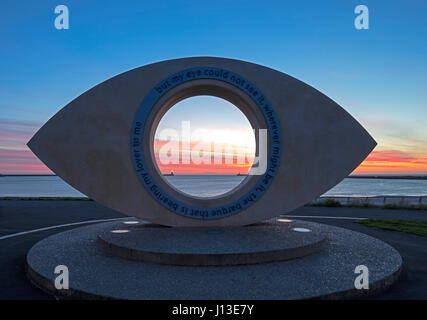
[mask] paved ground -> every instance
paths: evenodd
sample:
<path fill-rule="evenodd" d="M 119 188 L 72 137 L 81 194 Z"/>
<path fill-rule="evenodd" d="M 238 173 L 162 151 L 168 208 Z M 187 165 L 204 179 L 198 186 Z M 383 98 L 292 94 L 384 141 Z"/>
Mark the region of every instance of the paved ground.
<path fill-rule="evenodd" d="M 52 226 L 100 219 L 123 218 L 121 214 L 90 201 L 32 201 L 0 200 L 0 299 L 51 299 L 51 297 L 45 294 L 31 284 L 24 275 L 24 262 L 27 251 L 38 241 L 50 235 L 72 228 L 78 227 L 78 225 L 68 226 L 24 234 L 7 238 L 5 236 L 21 232 Z M 388 291 L 376 297 L 378 299 L 427 299 L 427 238 L 396 232 L 372 229 L 356 224 L 352 218 L 379 218 L 427 220 L 427 211 L 384 210 L 378 209 L 348 208 L 303 207 L 287 215 L 297 216 L 301 219 L 334 225 L 362 232 L 387 242 L 399 251 L 404 259 L 405 273 L 401 281 Z"/>

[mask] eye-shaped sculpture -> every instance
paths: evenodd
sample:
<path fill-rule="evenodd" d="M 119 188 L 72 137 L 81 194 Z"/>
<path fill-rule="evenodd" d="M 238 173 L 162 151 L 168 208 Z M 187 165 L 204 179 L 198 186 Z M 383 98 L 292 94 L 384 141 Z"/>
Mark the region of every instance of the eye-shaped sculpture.
<path fill-rule="evenodd" d="M 270 218 L 294 209 L 316 198 L 337 184 L 357 167 L 377 144 L 363 127 L 343 109 L 328 97 L 306 84 L 290 76 L 272 69 L 243 61 L 211 57 L 198 57 L 165 61 L 141 67 L 114 77 L 92 88 L 67 105 L 46 123 L 27 144 L 31 150 L 54 172 L 72 186 L 96 201 L 108 207 L 143 220 L 170 226 L 225 226 L 246 225 Z M 155 163 L 152 146 L 156 127 L 160 119 L 171 106 L 186 98 L 199 95 L 213 95 L 228 100 L 238 107 L 247 117 L 254 129 L 266 129 L 267 145 L 266 170 L 257 175 L 251 175 L 237 188 L 221 196 L 205 199 L 194 197 L 181 193 L 163 179 Z"/>

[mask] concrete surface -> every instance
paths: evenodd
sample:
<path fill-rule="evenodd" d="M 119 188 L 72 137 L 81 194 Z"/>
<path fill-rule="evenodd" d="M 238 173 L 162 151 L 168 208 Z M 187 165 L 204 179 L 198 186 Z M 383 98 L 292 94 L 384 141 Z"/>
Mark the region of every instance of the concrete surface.
<path fill-rule="evenodd" d="M 27 254 L 28 277 L 42 289 L 61 297 L 82 299 L 174 299 L 230 300 L 251 299 L 299 299 L 316 298 L 335 299 L 363 297 L 380 292 L 392 285 L 400 275 L 402 260 L 398 252 L 386 243 L 361 233 L 317 223 L 296 221 L 293 223 L 326 235 L 327 241 L 323 249 L 314 253 L 303 257 L 285 261 L 243 265 L 223 266 L 181 266 L 149 263 L 124 259 L 104 252 L 96 242 L 99 232 L 123 228 L 123 222 L 110 222 L 90 225 L 59 233 L 44 239 L 33 246 Z M 70 275 L 69 290 L 56 290 L 54 286 L 56 275 L 53 271 L 57 265 L 64 265 L 68 267 Z M 369 270 L 369 290 L 355 290 L 354 282 L 356 277 L 355 267 L 364 264 Z"/>
<path fill-rule="evenodd" d="M 316 225 L 307 226 L 305 222 L 285 219 L 272 219 L 266 222 L 243 227 L 196 227 L 164 227 L 147 223 L 140 223 L 132 225 L 126 224 L 134 221 L 126 221 L 120 226 L 118 232 L 109 228 L 99 231 L 97 236 L 98 242 L 105 251 L 124 258 L 152 263 L 194 266 L 208 266 L 252 264 L 286 260 L 303 257 L 322 250 L 326 243 L 326 233 Z M 305 228 L 311 232 L 297 232 L 295 228 Z"/>

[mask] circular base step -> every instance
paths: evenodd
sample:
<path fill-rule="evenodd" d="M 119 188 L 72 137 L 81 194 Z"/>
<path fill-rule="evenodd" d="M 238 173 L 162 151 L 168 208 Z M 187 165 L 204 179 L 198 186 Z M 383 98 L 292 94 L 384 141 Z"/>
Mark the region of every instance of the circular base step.
<path fill-rule="evenodd" d="M 363 234 L 340 228 L 310 222 L 294 221 L 294 227 L 301 231 L 308 229 L 324 234 L 327 239 L 323 249 L 301 258 L 267 263 L 243 264 L 228 266 L 187 266 L 150 263 L 125 259 L 105 251 L 100 247 L 98 236 L 109 230 L 129 230 L 129 225 L 122 222 L 110 222 L 82 227 L 56 234 L 44 239 L 33 246 L 27 254 L 27 274 L 31 281 L 44 290 L 59 297 L 78 299 L 210 299 L 218 300 L 263 299 L 349 298 L 371 295 L 387 288 L 396 281 L 401 271 L 402 259 L 396 250 L 384 242 Z M 69 289 L 57 290 L 54 285 L 57 274 L 53 273 L 58 265 L 66 265 L 69 272 Z M 355 279 L 360 275 L 355 272 L 356 266 L 365 265 L 369 271 L 369 289 L 355 289 Z M 228 248 L 227 244 L 222 244 L 222 248 Z M 259 246 L 254 239 L 254 247 Z M 184 246 L 176 246 L 184 251 Z M 299 232 L 306 235 L 311 232 Z"/>
<path fill-rule="evenodd" d="M 209 266 L 251 264 L 282 261 L 305 256 L 321 250 L 326 243 L 326 235 L 323 229 L 316 225 L 306 226 L 305 222 L 282 219 L 241 227 L 201 228 L 195 227 L 170 228 L 146 223 L 130 224 L 118 230 L 107 229 L 99 234 L 98 238 L 101 245 L 106 251 L 124 258 L 162 264 L 178 265 Z M 308 232 L 300 232 L 301 228 L 306 229 Z"/>

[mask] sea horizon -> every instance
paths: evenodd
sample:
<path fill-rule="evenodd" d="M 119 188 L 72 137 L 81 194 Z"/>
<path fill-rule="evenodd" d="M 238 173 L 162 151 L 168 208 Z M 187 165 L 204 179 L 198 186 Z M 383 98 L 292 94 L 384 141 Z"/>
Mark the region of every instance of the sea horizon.
<path fill-rule="evenodd" d="M 361 197 L 384 196 L 427 196 L 427 179 L 419 176 L 410 178 L 407 176 L 381 176 L 370 177 L 366 176 L 350 176 L 344 179 L 338 184 L 323 194 L 322 196 L 341 197 Z M 50 174 L 25 175 L 21 174 L 19 175 L 2 175 L 0 178 L 0 197 L 74 197 L 79 198 L 87 196 L 72 187 L 56 175 Z M 163 176 L 173 186 L 179 190 L 190 195 L 206 197 L 221 195 L 237 187 L 247 176 L 227 175 L 186 175 Z"/>
<path fill-rule="evenodd" d="M 427 172 L 422 174 L 352 174 L 347 176 L 346 178 L 370 178 L 374 179 L 379 178 L 377 179 L 386 178 L 394 178 L 398 179 L 405 178 L 411 179 L 409 178 L 427 179 Z M 211 173 L 199 174 L 184 174 L 174 173 L 174 176 L 237 176 L 239 173 L 233 174 L 219 174 L 215 173 L 209 174 Z M 0 172 L 0 177 L 15 176 L 59 176 L 55 174 L 26 174 L 28 173 L 22 174 L 18 173 L 6 174 L 1 174 Z M 169 173 L 162 173 L 163 175 L 167 175 Z M 242 176 L 248 175 L 241 173 Z"/>

